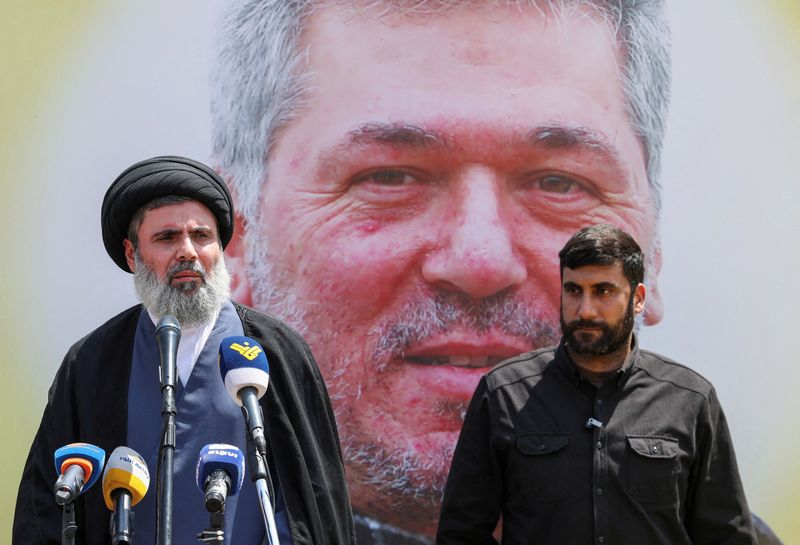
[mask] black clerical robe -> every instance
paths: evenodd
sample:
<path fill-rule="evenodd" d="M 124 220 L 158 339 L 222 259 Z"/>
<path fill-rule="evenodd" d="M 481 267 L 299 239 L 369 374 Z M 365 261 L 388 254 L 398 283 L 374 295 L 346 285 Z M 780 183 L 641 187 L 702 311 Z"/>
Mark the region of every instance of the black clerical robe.
<path fill-rule="evenodd" d="M 322 377 L 307 345 L 298 334 L 277 320 L 235 303 L 245 334 L 261 343 L 270 362 L 270 384 L 262 403 L 270 451 L 270 462 L 281 484 L 294 545 L 355 544 L 353 521 L 334 416 Z M 128 385 L 135 329 L 142 307 L 138 305 L 113 318 L 70 348 L 50 389 L 44 414 L 24 468 L 17 499 L 13 531 L 13 544 L 57 545 L 61 542 L 61 508 L 54 503 L 53 487 L 56 477 L 52 455 L 56 449 L 69 443 L 86 442 L 99 446 L 109 453 L 127 441 Z M 77 544 L 96 545 L 109 543 L 108 514 L 99 482 L 76 500 Z M 136 536 L 145 544 L 150 536 Z"/>

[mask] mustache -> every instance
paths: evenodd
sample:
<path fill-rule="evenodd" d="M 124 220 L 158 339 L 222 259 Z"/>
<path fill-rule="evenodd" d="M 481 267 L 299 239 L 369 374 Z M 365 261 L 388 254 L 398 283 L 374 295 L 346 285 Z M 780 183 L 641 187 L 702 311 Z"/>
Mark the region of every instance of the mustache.
<path fill-rule="evenodd" d="M 374 355 L 375 361 L 386 361 L 390 359 L 401 358 L 409 347 L 454 327 L 471 330 L 478 334 L 495 330 L 511 336 L 524 338 L 534 347 L 548 346 L 556 343 L 561 333 L 557 316 L 546 317 L 541 310 L 536 310 L 536 302 L 525 301 L 511 293 L 502 292 L 481 300 L 477 300 L 455 292 L 438 292 L 432 296 L 422 295 L 409 302 L 393 317 L 387 320 L 374 331 L 379 340 Z"/>
<path fill-rule="evenodd" d="M 204 284 L 206 281 L 206 272 L 204 267 L 197 261 L 183 261 L 168 269 L 167 274 L 166 274 L 168 283 L 171 283 L 176 275 L 182 272 L 188 271 L 197 273 Z"/>
<path fill-rule="evenodd" d="M 601 321 L 596 321 L 579 319 L 568 323 L 567 325 L 570 329 L 581 328 L 593 328 L 604 329 L 608 327 L 608 323 Z"/>

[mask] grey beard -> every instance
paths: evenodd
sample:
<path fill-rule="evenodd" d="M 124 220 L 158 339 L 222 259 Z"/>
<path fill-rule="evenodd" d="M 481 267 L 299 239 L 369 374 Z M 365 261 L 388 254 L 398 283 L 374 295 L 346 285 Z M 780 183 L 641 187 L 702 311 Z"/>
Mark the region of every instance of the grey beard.
<path fill-rule="evenodd" d="M 166 280 L 161 280 L 152 268 L 145 263 L 137 250 L 135 254 L 135 263 L 134 284 L 137 295 L 146 309 L 157 318 L 169 315 L 174 316 L 182 327 L 194 327 L 213 320 L 224 302 L 229 299 L 231 278 L 221 255 L 209 274 L 199 262 L 184 262 L 170 269 L 166 275 L 167 279 L 177 272 L 183 270 L 190 270 L 201 275 L 203 282 L 198 288 L 188 283 L 175 288 Z"/>
<path fill-rule="evenodd" d="M 464 295 L 438 292 L 420 296 L 392 316 L 387 316 L 375 332 L 379 340 L 372 355 L 375 373 L 385 372 L 389 361 L 402 358 L 409 346 L 457 325 L 481 332 L 495 328 L 508 334 L 528 338 L 535 348 L 555 344 L 558 340 L 557 319 L 543 316 L 508 293 L 500 293 L 480 301 L 475 301 Z M 360 434 L 349 425 L 349 398 L 360 395 L 362 384 L 350 384 L 347 369 L 355 365 L 348 354 L 335 361 L 321 362 L 321 367 L 327 370 L 325 379 L 339 425 L 339 431 L 345 463 L 368 476 L 368 482 L 392 500 L 396 509 L 407 509 L 409 501 L 427 508 L 422 510 L 435 516 L 442 497 L 454 444 L 426 459 L 413 450 L 386 448 L 359 438 Z M 248 277 L 254 306 L 283 320 L 304 335 L 308 333 L 307 319 L 308 307 L 313 308 L 313 302 L 302 302 L 293 291 L 287 273 L 276 269 L 269 260 L 269 242 L 260 236 L 250 236 L 249 241 Z M 467 406 L 456 403 L 438 408 L 441 414 L 463 421 Z M 336 332 L 328 332 L 327 342 L 335 344 Z"/>
<path fill-rule="evenodd" d="M 425 507 L 419 511 L 428 512 L 435 516 L 442 500 L 453 449 L 447 449 L 437 453 L 428 464 L 424 462 L 413 452 L 400 450 L 390 451 L 374 444 L 358 444 L 350 437 L 344 437 L 342 441 L 343 456 L 346 463 L 361 468 L 365 475 L 369 475 L 369 483 L 392 501 L 392 509 L 399 511 L 407 510 L 410 499 L 416 504 Z M 419 478 L 423 474 L 430 474 L 428 478 Z"/>
<path fill-rule="evenodd" d="M 247 251 L 246 266 L 246 274 L 250 284 L 252 305 L 257 309 L 263 312 L 271 314 L 296 330 L 301 336 L 305 337 L 309 334 L 303 302 L 291 289 L 277 287 L 280 280 L 285 287 L 292 284 L 285 271 L 277 272 L 269 258 L 269 241 L 259 233 L 246 236 Z"/>
<path fill-rule="evenodd" d="M 461 326 L 481 332 L 496 329 L 509 335 L 527 338 L 536 348 L 554 344 L 558 339 L 557 329 L 553 321 L 539 315 L 508 294 L 502 293 L 476 302 L 458 294 L 439 292 L 409 303 L 395 315 L 388 318 L 377 329 L 378 342 L 372 357 L 375 373 L 385 372 L 390 361 L 403 358 L 408 347 L 455 326 Z M 437 514 L 443 493 L 455 443 L 436 452 L 423 456 L 413 450 L 387 448 L 357 439 L 357 433 L 344 423 L 347 419 L 347 402 L 342 400 L 343 392 L 360 391 L 361 385 L 349 384 L 346 372 L 337 373 L 327 379 L 338 422 L 344 459 L 347 464 L 359 468 L 359 472 L 370 476 L 369 481 L 375 488 L 393 501 L 394 508 L 398 510 L 408 509 L 410 498 L 418 506 L 427 506 L 432 516 Z M 446 417 L 463 422 L 467 404 L 454 402 L 441 404 L 435 411 L 435 417 Z M 351 367 L 347 357 L 335 365 L 341 370 Z"/>

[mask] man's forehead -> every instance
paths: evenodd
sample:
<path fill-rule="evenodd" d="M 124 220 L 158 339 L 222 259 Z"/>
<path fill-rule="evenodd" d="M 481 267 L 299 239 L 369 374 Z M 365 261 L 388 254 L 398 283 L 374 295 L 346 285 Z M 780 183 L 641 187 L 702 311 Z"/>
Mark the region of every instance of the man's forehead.
<path fill-rule="evenodd" d="M 604 283 L 610 283 L 618 285 L 627 284 L 627 280 L 624 273 L 622 263 L 618 261 L 608 265 L 600 264 L 583 265 L 574 269 L 564 266 L 562 278 L 562 286 L 569 283 L 587 285 L 594 285 Z"/>
<path fill-rule="evenodd" d="M 440 111 L 439 118 L 444 120 L 458 112 L 470 120 L 490 122 L 502 116 L 519 123 L 519 113 L 511 103 L 505 108 L 485 103 L 492 98 L 503 103 L 503 94 L 517 89 L 518 96 L 536 100 L 538 112 L 553 112 L 550 117 L 536 120 L 537 137 L 557 145 L 584 143 L 607 149 L 615 134 L 594 136 L 573 119 L 574 110 L 593 100 L 598 125 L 603 127 L 607 109 L 628 118 L 619 75 L 622 55 L 606 23 L 577 9 L 556 20 L 574 22 L 575 29 L 560 31 L 545 10 L 530 5 L 513 8 L 493 3 L 490 9 L 483 3 L 468 7 L 447 8 L 458 11 L 451 18 L 378 9 L 378 3 L 370 3 L 365 13 L 333 6 L 314 12 L 302 40 L 308 70 L 314 81 L 309 112 L 316 106 L 330 112 L 328 101 L 337 100 L 339 113 L 328 113 L 329 124 L 343 119 L 354 106 L 342 103 L 340 95 L 349 96 L 357 105 L 360 121 L 337 129 L 342 132 L 349 131 L 352 140 L 371 132 L 363 130 L 374 120 L 386 123 L 416 121 L 406 114 L 415 110 L 436 113 L 438 104 L 424 105 L 442 95 L 451 96 L 450 107 Z M 381 80 L 394 89 L 389 97 L 380 92 Z M 480 96 L 486 107 L 477 109 L 470 96 Z M 536 98 L 526 92 L 535 87 L 541 90 Z M 577 131 L 560 130 L 574 125 Z M 340 70 L 349 67 L 345 78 Z"/>
<path fill-rule="evenodd" d="M 153 228 L 167 227 L 191 222 L 201 226 L 205 226 L 217 230 L 217 223 L 216 218 L 209 208 L 198 201 L 192 199 L 176 203 L 164 204 L 148 210 L 144 214 L 142 223 L 142 227 Z"/>
<path fill-rule="evenodd" d="M 315 46 L 328 50 L 336 49 L 336 44 L 351 41 L 366 33 L 404 29 L 428 32 L 446 37 L 448 30 L 454 28 L 463 32 L 463 40 L 451 41 L 442 47 L 474 56 L 471 60 L 477 63 L 486 62 L 480 57 L 492 54 L 502 55 L 505 48 L 494 50 L 491 42 L 483 41 L 486 31 L 493 29 L 497 32 L 511 32 L 524 46 L 526 34 L 541 32 L 541 25 L 551 32 L 551 39 L 559 40 L 559 46 L 569 46 L 571 41 L 570 32 L 583 33 L 588 25 L 602 31 L 617 50 L 622 53 L 614 18 L 594 2 L 579 1 L 494 1 L 385 1 L 324 3 L 311 11 L 304 24 L 299 46 L 305 55 L 314 53 Z M 388 55 L 406 55 L 407 51 L 391 50 Z M 338 34 L 330 34 L 331 29 L 339 29 Z M 590 55 L 595 52 L 588 50 L 584 54 Z M 324 39 L 318 40 L 323 33 Z"/>
<path fill-rule="evenodd" d="M 495 0 L 491 2 L 484 0 L 319 0 L 314 2 L 313 13 L 325 10 L 337 11 L 346 18 L 363 17 L 388 22 L 413 21 L 417 23 L 427 24 L 440 18 L 446 18 L 455 11 L 464 11 L 469 10 L 480 14 L 490 19 L 492 14 L 502 10 L 513 10 L 522 15 L 529 10 L 540 15 L 565 20 L 572 16 L 585 17 L 588 13 L 604 18 L 604 6 L 603 2 L 580 0 Z"/>

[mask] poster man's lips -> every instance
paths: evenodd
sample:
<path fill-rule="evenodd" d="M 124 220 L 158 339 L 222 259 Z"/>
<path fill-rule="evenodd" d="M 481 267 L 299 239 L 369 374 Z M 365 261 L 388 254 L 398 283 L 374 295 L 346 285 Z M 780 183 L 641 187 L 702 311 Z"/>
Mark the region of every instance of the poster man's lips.
<path fill-rule="evenodd" d="M 474 356 L 452 355 L 439 355 L 430 357 L 407 357 L 408 360 L 418 364 L 447 366 L 471 368 L 483 368 L 493 366 L 507 358 L 499 356 Z"/>
<path fill-rule="evenodd" d="M 413 363 L 438 366 L 447 366 L 469 368 L 487 368 L 495 365 L 501 361 L 532 349 L 530 343 L 518 338 L 510 337 L 503 335 L 489 335 L 477 333 L 473 333 L 471 338 L 466 334 L 449 335 L 424 341 L 414 345 L 405 351 L 405 359 Z"/>

